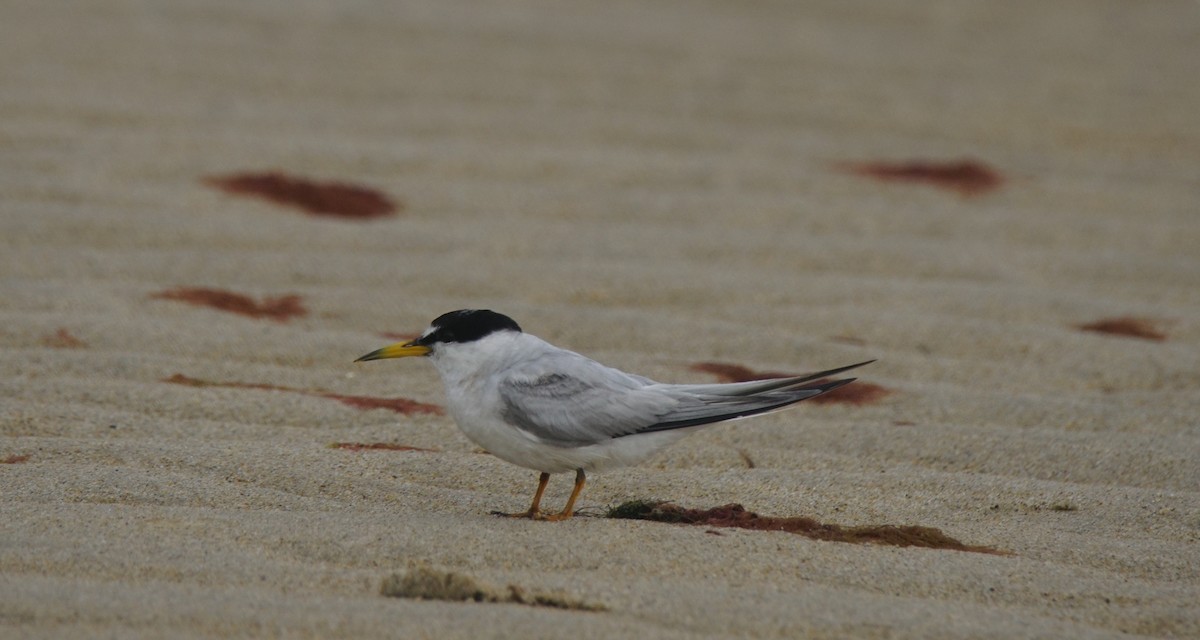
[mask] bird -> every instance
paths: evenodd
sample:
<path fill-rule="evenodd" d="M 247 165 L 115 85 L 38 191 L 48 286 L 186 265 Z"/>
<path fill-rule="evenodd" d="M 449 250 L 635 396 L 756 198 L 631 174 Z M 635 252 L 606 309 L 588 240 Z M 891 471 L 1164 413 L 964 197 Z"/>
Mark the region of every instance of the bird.
<path fill-rule="evenodd" d="M 666 384 L 613 368 L 524 332 L 511 317 L 487 309 L 463 309 L 439 315 L 416 339 L 383 347 L 358 358 L 354 362 L 411 357 L 426 357 L 442 379 L 449 412 L 468 439 L 502 460 L 541 473 L 531 506 L 525 512 L 498 515 L 553 521 L 569 519 L 585 483 L 587 472 L 637 464 L 686 435 L 708 425 L 768 413 L 851 383 L 855 378 L 828 380 L 833 376 L 875 361 L 868 361 L 805 375 L 734 383 Z M 576 474 L 575 485 L 561 513 L 542 513 L 539 504 L 552 474 L 572 471 Z"/>

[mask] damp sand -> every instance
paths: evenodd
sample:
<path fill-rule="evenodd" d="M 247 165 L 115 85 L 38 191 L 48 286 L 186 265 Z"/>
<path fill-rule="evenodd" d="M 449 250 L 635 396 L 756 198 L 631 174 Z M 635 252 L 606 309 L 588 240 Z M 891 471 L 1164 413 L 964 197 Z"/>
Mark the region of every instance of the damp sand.
<path fill-rule="evenodd" d="M 848 8 L 841 4 L 631 3 L 568 7 L 546 3 L 204 4 L 171 0 L 150 5 L 25 3 L 5 8 L 0 23 L 0 202 L 0 635 L 7 637 L 795 637 L 880 638 L 1200 636 L 1200 376 L 1200 227 L 1195 220 L 1200 91 L 1194 75 L 1198 5 L 1110 2 Z M 491 516 L 526 509 L 538 475 L 491 458 L 456 431 L 428 362 L 352 363 L 355 357 L 422 330 L 436 314 L 462 307 L 494 307 L 553 342 L 662 381 L 708 381 L 818 370 L 878 358 L 825 402 L 707 429 L 638 467 L 590 477 L 577 519 L 551 524 Z M 605 518 L 608 509 L 633 501 L 705 516 L 692 523 Z M 560 507 L 572 482 L 554 477 L 544 502 Z M 790 525 L 841 535 L 825 540 L 789 532 Z"/>

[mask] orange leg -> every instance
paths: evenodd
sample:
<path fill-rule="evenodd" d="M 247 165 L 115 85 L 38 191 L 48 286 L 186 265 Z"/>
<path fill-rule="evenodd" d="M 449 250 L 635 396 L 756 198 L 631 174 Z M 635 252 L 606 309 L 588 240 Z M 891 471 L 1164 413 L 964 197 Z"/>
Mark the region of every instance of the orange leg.
<path fill-rule="evenodd" d="M 584 486 L 586 479 L 585 473 L 582 469 L 578 469 L 574 488 L 562 512 L 552 515 L 539 518 L 550 521 L 557 521 L 572 518 L 574 511 L 574 505 Z"/>
<path fill-rule="evenodd" d="M 496 515 L 519 518 L 542 519 L 543 517 L 540 511 L 540 502 L 547 485 L 550 478 L 550 473 L 541 473 L 538 486 L 530 508 L 526 512 L 510 514 L 499 512 L 492 512 Z"/>

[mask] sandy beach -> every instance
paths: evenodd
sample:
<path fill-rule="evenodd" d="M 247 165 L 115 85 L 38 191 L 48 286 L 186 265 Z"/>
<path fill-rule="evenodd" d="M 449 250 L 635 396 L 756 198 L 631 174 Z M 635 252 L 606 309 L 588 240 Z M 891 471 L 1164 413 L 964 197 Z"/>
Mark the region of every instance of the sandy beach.
<path fill-rule="evenodd" d="M 7 3 L 0 18 L 0 638 L 620 638 L 1053 638 L 1200 637 L 1200 37 L 1200 4 L 1189 2 L 842 3 L 258 2 Z M 528 506 L 538 474 L 488 456 L 454 427 L 433 367 L 418 359 L 353 364 L 355 357 L 419 332 L 443 311 L 490 307 L 514 317 L 528 332 L 620 368 L 667 382 L 708 382 L 821 370 L 877 357 L 842 396 L 700 431 L 643 465 L 591 476 L 576 518 L 558 524 L 495 517 Z M 607 510 L 637 499 L 701 511 L 735 503 L 764 518 L 801 518 L 854 531 L 934 530 L 970 549 L 828 540 L 788 532 L 609 518 Z M 559 508 L 572 488 L 570 473 L 552 478 L 545 505 Z"/>

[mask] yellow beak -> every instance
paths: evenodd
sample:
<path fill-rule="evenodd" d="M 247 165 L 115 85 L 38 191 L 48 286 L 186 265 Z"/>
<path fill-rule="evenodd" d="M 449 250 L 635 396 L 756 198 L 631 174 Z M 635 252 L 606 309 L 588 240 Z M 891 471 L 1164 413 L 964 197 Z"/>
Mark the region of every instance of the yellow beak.
<path fill-rule="evenodd" d="M 355 362 L 368 361 L 381 359 L 411 357 L 428 355 L 430 351 L 428 347 L 410 342 L 405 343 L 398 343 L 381 348 L 356 359 Z"/>

